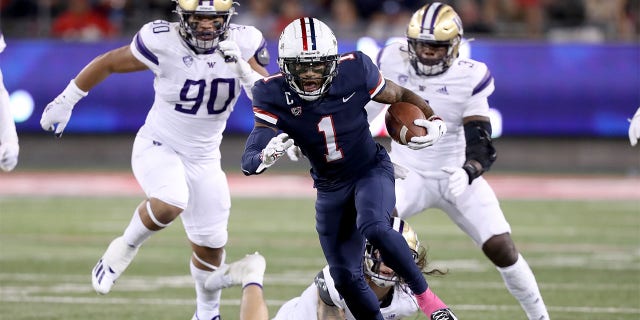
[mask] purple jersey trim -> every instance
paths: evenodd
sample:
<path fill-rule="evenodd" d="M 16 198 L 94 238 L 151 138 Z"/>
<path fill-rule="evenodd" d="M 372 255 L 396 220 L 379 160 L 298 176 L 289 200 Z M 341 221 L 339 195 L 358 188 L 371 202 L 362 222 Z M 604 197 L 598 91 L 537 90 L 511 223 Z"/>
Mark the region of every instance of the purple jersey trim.
<path fill-rule="evenodd" d="M 477 86 L 473 89 L 472 96 L 483 90 L 490 84 L 493 79 L 489 70 L 487 70 L 483 78 Z"/>
<path fill-rule="evenodd" d="M 159 62 L 157 56 L 150 51 L 143 42 L 138 32 L 135 37 L 135 44 L 136 48 L 146 59 L 150 61 L 156 65 L 159 65 Z"/>

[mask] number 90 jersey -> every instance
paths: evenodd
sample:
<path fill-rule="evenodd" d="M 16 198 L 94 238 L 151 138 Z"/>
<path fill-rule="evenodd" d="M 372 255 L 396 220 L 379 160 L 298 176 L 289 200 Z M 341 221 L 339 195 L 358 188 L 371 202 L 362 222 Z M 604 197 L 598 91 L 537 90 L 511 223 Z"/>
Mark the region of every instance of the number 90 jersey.
<path fill-rule="evenodd" d="M 241 84 L 219 51 L 197 55 L 183 40 L 179 34 L 178 23 L 156 20 L 143 26 L 134 37 L 130 45 L 133 55 L 147 66 L 155 74 L 154 85 L 155 95 L 153 104 L 141 129 L 138 134 L 168 145 L 176 151 L 188 157 L 220 158 L 219 147 L 227 120 L 240 94 Z M 243 59 L 248 60 L 266 45 L 261 32 L 254 27 L 231 24 L 226 39 L 234 41 L 238 44 Z"/>

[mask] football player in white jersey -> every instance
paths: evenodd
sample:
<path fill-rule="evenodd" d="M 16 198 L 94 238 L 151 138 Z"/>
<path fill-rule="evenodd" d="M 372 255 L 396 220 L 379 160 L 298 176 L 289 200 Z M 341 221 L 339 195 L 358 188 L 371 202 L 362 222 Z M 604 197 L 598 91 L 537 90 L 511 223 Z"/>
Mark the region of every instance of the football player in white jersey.
<path fill-rule="evenodd" d="M 17 133 L 10 107 L 9 93 L 4 86 L 3 77 L 0 69 L 0 169 L 5 172 L 12 171 L 16 166 L 18 162 L 19 149 L 19 145 Z M 4 51 L 6 45 L 3 34 L 0 31 L 0 53 Z"/>
<path fill-rule="evenodd" d="M 470 236 L 497 268 L 510 292 L 520 303 L 529 319 L 541 320 L 550 319 L 532 270 L 517 249 L 510 235 L 511 230 L 492 189 L 482 175 L 496 159 L 496 151 L 492 144 L 488 97 L 494 90 L 493 78 L 485 64 L 477 61 L 458 57 L 458 50 L 464 32 L 460 18 L 450 6 L 437 2 L 424 6 L 414 13 L 407 27 L 407 43 L 394 43 L 384 48 L 378 55 L 378 65 L 384 76 L 412 90 L 426 100 L 445 121 L 448 131 L 436 145 L 420 150 L 411 150 L 392 141 L 390 154 L 392 161 L 410 170 L 405 179 L 396 181 L 396 207 L 399 217 L 406 219 L 429 208 L 441 208 L 465 232 Z M 367 106 L 370 121 L 379 113 L 383 106 L 371 104 Z"/>
<path fill-rule="evenodd" d="M 631 146 L 635 146 L 640 138 L 640 107 L 639 107 L 633 117 L 629 120 L 630 122 L 628 133 Z"/>
<path fill-rule="evenodd" d="M 108 294 L 116 280 L 128 266 L 145 240 L 180 216 L 193 251 L 190 261 L 191 274 L 195 282 L 197 308 L 193 318 L 201 320 L 219 319 L 220 291 L 205 290 L 203 284 L 208 275 L 224 262 L 230 204 L 230 195 L 225 173 L 221 169 L 220 144 L 227 120 L 239 96 L 242 86 L 249 96 L 254 82 L 268 74 L 264 67 L 269 61 L 262 33 L 254 27 L 229 23 L 235 12 L 233 0 L 178 0 L 176 9 L 180 22 L 154 21 L 143 26 L 130 44 L 98 56 L 83 69 L 58 97 L 44 109 L 40 125 L 60 137 L 70 117 L 74 105 L 92 89 L 111 74 L 149 70 L 154 73 L 155 98 L 144 124 L 138 131 L 132 150 L 132 169 L 136 178 L 146 195 L 146 199 L 135 209 L 131 220 L 121 236 L 112 241 L 92 272 L 92 285 L 99 294 Z"/>
<path fill-rule="evenodd" d="M 365 248 L 363 262 L 366 281 L 377 297 L 380 304 L 380 311 L 385 318 L 401 319 L 415 315 L 420 311 L 415 297 L 404 281 L 380 259 L 380 253 L 371 243 L 367 242 Z M 343 299 L 334 286 L 328 267 L 327 265 L 318 274 L 311 285 L 298 297 L 291 299 L 281 307 L 273 320 L 315 320 L 333 316 L 338 319 L 355 320 Z M 400 218 L 394 217 L 392 221 L 393 229 L 401 233 L 408 244 L 417 265 L 424 272 L 427 263 L 426 254 L 426 249 L 421 245 L 417 235 L 410 225 Z M 446 319 L 456 319 L 450 310 L 442 310 L 441 314 L 450 313 Z M 445 274 L 439 270 L 435 269 L 424 273 L 428 275 L 435 273 Z M 431 315 L 435 319 L 439 319 L 437 315 Z"/>
<path fill-rule="evenodd" d="M 385 319 L 400 319 L 416 315 L 420 310 L 415 297 L 407 285 L 380 258 L 380 251 L 367 241 L 363 258 L 365 277 L 369 286 L 375 293 L 380 304 L 380 310 Z M 327 265 L 316 276 L 313 283 L 304 290 L 301 296 L 293 298 L 282 305 L 273 320 L 322 320 L 326 319 L 355 320 L 344 300 L 335 287 Z M 256 286 L 261 287 L 265 266 L 264 258 L 257 254 L 249 255 L 240 260 L 220 268 L 212 274 L 205 284 L 206 287 L 221 288 L 226 288 L 237 285 L 243 285 L 243 299 L 241 307 L 241 320 L 266 320 L 268 315 L 262 310 L 266 309 L 263 300 L 261 290 L 252 287 Z M 395 216 L 392 220 L 393 229 L 401 234 L 407 243 L 420 270 L 424 270 L 427 264 L 426 249 L 421 245 L 417 235 L 408 223 Z M 457 319 L 448 308 L 432 315 L 432 319 Z M 439 270 L 434 269 L 424 274 L 445 274 Z"/>

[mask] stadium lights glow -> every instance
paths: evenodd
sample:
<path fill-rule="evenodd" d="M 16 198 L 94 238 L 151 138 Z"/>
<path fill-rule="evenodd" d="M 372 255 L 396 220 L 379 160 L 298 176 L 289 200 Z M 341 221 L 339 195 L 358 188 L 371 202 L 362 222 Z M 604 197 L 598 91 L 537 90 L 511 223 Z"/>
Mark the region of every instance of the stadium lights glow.
<path fill-rule="evenodd" d="M 24 122 L 29 119 L 32 115 L 34 110 L 34 101 L 32 95 L 28 92 L 24 90 L 15 90 L 10 96 L 10 106 L 11 112 L 16 123 L 20 123 Z"/>

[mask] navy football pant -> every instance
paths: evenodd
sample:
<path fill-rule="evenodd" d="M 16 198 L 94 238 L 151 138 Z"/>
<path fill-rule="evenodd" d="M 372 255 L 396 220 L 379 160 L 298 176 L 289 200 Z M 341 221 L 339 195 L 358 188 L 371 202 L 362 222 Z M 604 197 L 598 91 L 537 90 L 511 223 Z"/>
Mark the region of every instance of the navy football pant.
<path fill-rule="evenodd" d="M 336 190 L 326 191 L 317 190 L 316 211 L 316 229 L 319 235 L 320 243 L 327 261 L 337 290 L 341 294 L 350 310 L 356 319 L 383 319 L 380 313 L 378 300 L 365 281 L 362 266 L 365 238 L 380 250 L 384 262 L 406 281 L 414 293 L 423 293 L 427 288 L 427 284 L 421 272 L 414 261 L 407 244 L 401 234 L 392 229 L 390 219 L 395 203 L 393 170 L 390 161 L 383 161 L 350 184 Z"/>

